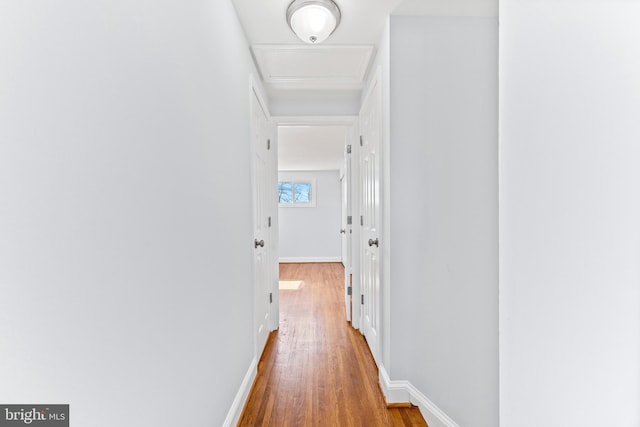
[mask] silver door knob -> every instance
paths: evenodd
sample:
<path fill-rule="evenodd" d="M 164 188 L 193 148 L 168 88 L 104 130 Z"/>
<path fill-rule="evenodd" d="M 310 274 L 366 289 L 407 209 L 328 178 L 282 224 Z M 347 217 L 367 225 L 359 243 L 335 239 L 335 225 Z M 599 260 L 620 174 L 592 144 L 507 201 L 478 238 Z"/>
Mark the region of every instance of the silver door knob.
<path fill-rule="evenodd" d="M 347 233 L 345 232 L 347 231 L 343 228 L 344 229 L 340 229 L 340 233 L 343 234 Z"/>
<path fill-rule="evenodd" d="M 371 239 L 368 240 L 368 244 L 370 247 L 374 245 L 377 247 L 379 247 L 379 241 L 377 237 L 375 240 Z"/>
<path fill-rule="evenodd" d="M 263 247 L 264 247 L 264 240 L 257 241 L 259 240 L 255 239 L 254 240 L 254 247 L 257 248 L 258 246 Z"/>

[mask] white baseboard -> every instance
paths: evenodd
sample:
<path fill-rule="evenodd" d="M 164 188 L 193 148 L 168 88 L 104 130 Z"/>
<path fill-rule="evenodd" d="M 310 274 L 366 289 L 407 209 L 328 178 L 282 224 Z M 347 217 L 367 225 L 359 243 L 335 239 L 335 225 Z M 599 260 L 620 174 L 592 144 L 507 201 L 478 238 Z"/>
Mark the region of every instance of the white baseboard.
<path fill-rule="evenodd" d="M 315 263 L 336 262 L 342 262 L 342 257 L 280 257 L 279 260 L 280 263 Z"/>
<path fill-rule="evenodd" d="M 403 403 L 410 402 L 409 390 L 406 385 L 409 381 L 391 381 L 386 370 L 381 363 L 378 368 L 379 370 L 379 382 L 387 403 Z"/>
<path fill-rule="evenodd" d="M 223 427 L 233 427 L 237 425 L 247 398 L 257 374 L 257 359 L 254 357 L 237 393 L 232 403 L 231 407 L 223 424 Z"/>
<path fill-rule="evenodd" d="M 408 381 L 392 381 L 382 364 L 379 367 L 379 379 L 381 387 L 386 399 L 387 403 L 404 403 L 409 402 L 414 405 L 418 406 L 425 420 L 430 427 L 460 427 L 456 423 L 439 408 L 414 386 Z"/>

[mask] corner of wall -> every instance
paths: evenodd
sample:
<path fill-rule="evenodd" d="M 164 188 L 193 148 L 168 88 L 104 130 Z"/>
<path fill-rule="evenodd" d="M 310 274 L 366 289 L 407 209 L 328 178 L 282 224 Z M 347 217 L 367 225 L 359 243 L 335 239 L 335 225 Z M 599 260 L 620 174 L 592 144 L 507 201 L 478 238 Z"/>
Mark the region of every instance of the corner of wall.
<path fill-rule="evenodd" d="M 382 362 L 378 367 L 379 371 L 379 383 L 384 396 L 387 403 L 401 403 L 410 402 L 410 396 L 408 392 L 408 381 L 392 381 L 389 376 Z"/>
<path fill-rule="evenodd" d="M 381 389 L 387 403 L 402 403 L 409 402 L 413 405 L 418 406 L 423 417 L 430 427 L 459 427 L 459 425 L 454 421 L 434 403 L 430 400 L 419 390 L 408 381 L 404 380 L 391 380 L 384 366 L 385 365 L 379 364 L 379 380 Z"/>

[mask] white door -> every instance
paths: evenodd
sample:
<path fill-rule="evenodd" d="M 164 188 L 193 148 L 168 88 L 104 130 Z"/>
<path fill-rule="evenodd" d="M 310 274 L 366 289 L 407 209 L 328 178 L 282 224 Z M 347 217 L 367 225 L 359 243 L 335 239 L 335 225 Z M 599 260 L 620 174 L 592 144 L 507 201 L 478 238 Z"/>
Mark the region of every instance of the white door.
<path fill-rule="evenodd" d="M 351 145 L 346 145 L 344 157 L 344 173 L 341 181 L 342 195 L 342 227 L 340 231 L 342 238 L 342 259 L 344 267 L 344 288 L 345 304 L 346 320 L 351 322 L 352 318 L 352 298 L 351 293 L 352 287 L 351 283 L 352 271 L 351 248 L 352 227 L 351 214 Z"/>
<path fill-rule="evenodd" d="M 347 241 L 347 205 L 348 207 L 347 198 L 347 178 L 346 173 L 343 173 L 340 179 L 341 193 L 341 226 L 340 230 L 341 238 L 341 257 L 342 263 L 346 271 L 348 264 Z"/>
<path fill-rule="evenodd" d="M 384 243 L 379 240 L 380 234 L 380 160 L 381 116 L 380 93 L 379 80 L 376 78 L 360 112 L 361 145 L 360 149 L 361 205 L 361 293 L 360 297 L 362 322 L 361 327 L 375 360 L 379 362 L 379 329 L 380 295 L 380 245 Z"/>
<path fill-rule="evenodd" d="M 270 122 L 259 98 L 253 90 L 251 101 L 251 122 L 253 181 L 253 227 L 254 235 L 251 243 L 254 256 L 254 289 L 255 345 L 256 354 L 258 358 L 263 351 L 272 323 L 271 315 L 274 289 L 273 282 L 272 256 L 273 244 L 271 240 L 272 207 L 273 202 L 269 199 L 273 197 L 272 184 L 273 154 L 274 150 L 271 150 L 271 127 Z"/>

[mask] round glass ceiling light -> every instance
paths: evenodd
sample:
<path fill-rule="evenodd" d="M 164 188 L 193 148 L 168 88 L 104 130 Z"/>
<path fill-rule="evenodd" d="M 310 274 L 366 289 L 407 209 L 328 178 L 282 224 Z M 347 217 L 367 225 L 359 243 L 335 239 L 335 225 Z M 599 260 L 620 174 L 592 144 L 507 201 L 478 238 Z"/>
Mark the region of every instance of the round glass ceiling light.
<path fill-rule="evenodd" d="M 287 22 L 294 33 L 303 41 L 307 43 L 314 44 L 320 43 L 325 40 L 333 33 L 340 23 L 341 15 L 340 10 L 333 0 L 294 0 L 289 6 L 287 10 Z"/>

